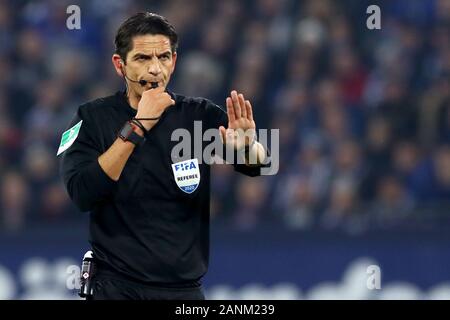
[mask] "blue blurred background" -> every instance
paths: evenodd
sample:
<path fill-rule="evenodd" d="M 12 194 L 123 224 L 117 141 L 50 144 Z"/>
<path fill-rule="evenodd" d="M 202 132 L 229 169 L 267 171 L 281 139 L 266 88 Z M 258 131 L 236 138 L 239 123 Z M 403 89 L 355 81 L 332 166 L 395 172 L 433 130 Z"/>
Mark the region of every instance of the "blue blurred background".
<path fill-rule="evenodd" d="M 0 1 L 0 299 L 75 299 L 75 291 L 66 289 L 67 265 L 78 264 L 87 248 L 87 214 L 81 214 L 70 201 L 59 178 L 56 152 L 63 131 L 79 104 L 124 88 L 111 63 L 114 35 L 120 23 L 137 11 L 152 11 L 166 16 L 180 34 L 177 70 L 169 87 L 182 94 L 206 97 L 223 106 L 230 89 L 240 90 L 252 101 L 257 127 L 280 129 L 280 170 L 277 175 L 253 179 L 235 174 L 230 166 L 214 166 L 212 177 L 211 268 L 204 281 L 208 299 L 242 299 L 450 299 L 450 0 L 402 0 L 380 1 L 284 0 L 224 1 L 180 0 Z M 367 7 L 376 3 L 381 9 L 381 30 L 366 29 Z M 81 30 L 68 30 L 66 8 L 74 3 L 81 8 Z M 381 290 L 368 290 L 368 265 L 378 265 L 381 270 Z"/>

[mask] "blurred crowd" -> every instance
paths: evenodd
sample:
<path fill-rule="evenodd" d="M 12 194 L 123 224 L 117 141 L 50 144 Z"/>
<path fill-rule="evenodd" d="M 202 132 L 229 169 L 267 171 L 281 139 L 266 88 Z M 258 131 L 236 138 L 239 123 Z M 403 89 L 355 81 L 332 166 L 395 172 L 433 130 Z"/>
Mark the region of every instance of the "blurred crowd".
<path fill-rule="evenodd" d="M 122 79 L 116 75 L 110 60 L 115 32 L 125 18 L 139 11 L 152 11 L 166 16 L 180 35 L 179 58 L 170 89 L 181 94 L 206 97 L 223 106 L 230 89 L 242 91 L 252 102 L 258 128 L 280 129 L 280 169 L 277 175 L 257 178 L 248 178 L 234 173 L 230 166 L 214 165 L 212 175 L 212 218 L 240 230 L 251 230 L 265 223 L 276 224 L 295 230 L 341 230 L 352 233 L 391 228 L 435 228 L 450 222 L 450 15 L 450 0 L 406 0 L 378 1 L 381 9 L 381 30 L 368 30 L 366 8 L 374 1 L 294 0 L 215 1 L 191 0 L 142 1 L 138 0 L 46 1 L 0 1 L 0 232 L 18 232 L 37 226 L 48 225 L 60 227 L 84 223 L 85 218 L 70 201 L 59 177 L 56 153 L 62 132 L 81 103 L 125 89 Z M 81 8 L 81 30 L 68 30 L 66 7 L 75 3 Z"/>

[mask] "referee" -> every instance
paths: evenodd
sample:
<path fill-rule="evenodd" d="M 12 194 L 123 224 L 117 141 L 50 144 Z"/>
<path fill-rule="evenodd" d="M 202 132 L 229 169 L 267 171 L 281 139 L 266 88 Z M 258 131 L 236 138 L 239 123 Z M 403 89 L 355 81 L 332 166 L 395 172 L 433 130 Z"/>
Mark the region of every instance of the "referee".
<path fill-rule="evenodd" d="M 112 62 L 117 73 L 126 83 L 127 90 L 83 104 L 78 109 L 73 119 L 63 134 L 59 148 L 61 175 L 68 193 L 81 211 L 90 211 L 90 240 L 96 264 L 92 299 L 205 299 L 200 281 L 208 269 L 209 249 L 210 166 L 196 158 L 178 162 L 172 161 L 171 152 L 176 142 L 171 141 L 172 132 L 180 127 L 194 133 L 194 121 L 201 121 L 203 130 L 214 128 L 219 130 L 223 147 L 245 158 L 243 164 L 234 164 L 235 170 L 249 176 L 258 176 L 268 152 L 256 139 L 251 103 L 234 90 L 226 100 L 226 112 L 207 99 L 183 96 L 169 91 L 167 86 L 176 66 L 178 37 L 172 25 L 162 16 L 145 12 L 130 17 L 120 26 L 115 37 L 115 52 L 112 57 Z M 236 128 L 252 132 L 251 139 Z M 256 164 L 250 166 L 249 159 L 257 159 Z"/>

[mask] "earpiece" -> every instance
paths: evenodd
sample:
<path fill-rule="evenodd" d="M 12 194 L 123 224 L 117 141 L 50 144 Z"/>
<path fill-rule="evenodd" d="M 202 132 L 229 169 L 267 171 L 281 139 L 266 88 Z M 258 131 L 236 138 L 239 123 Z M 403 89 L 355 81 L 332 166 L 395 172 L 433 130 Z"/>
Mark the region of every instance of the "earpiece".
<path fill-rule="evenodd" d="M 125 75 L 123 68 L 123 62 L 121 59 L 119 62 L 120 66 L 119 67 L 121 71 L 122 75 L 122 76 L 126 76 Z"/>
<path fill-rule="evenodd" d="M 133 80 L 127 77 L 123 69 L 124 62 L 122 61 L 124 60 L 120 60 L 120 62 L 119 62 L 121 66 L 120 68 L 124 77 L 129 80 L 133 82 L 137 82 L 138 83 L 142 86 L 145 86 L 147 83 L 147 81 L 142 79 L 140 80 Z M 152 88 L 156 88 L 158 87 L 158 83 L 156 82 L 151 82 L 151 84 Z"/>

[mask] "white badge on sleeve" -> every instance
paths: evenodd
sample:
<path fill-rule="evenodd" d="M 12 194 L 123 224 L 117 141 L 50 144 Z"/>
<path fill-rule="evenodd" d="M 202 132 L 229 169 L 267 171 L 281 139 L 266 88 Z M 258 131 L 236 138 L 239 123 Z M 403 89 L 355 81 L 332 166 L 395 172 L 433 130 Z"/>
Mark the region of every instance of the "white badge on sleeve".
<path fill-rule="evenodd" d="M 61 141 L 57 152 L 57 156 L 58 156 L 63 152 L 66 150 L 74 143 L 78 136 L 83 120 L 81 120 L 71 128 L 66 131 L 62 134 Z"/>
<path fill-rule="evenodd" d="M 172 168 L 174 176 L 176 183 L 180 189 L 184 192 L 189 194 L 194 192 L 197 188 L 200 182 L 200 172 L 199 168 L 198 159 L 194 158 L 196 159 L 191 159 L 172 164 Z"/>

